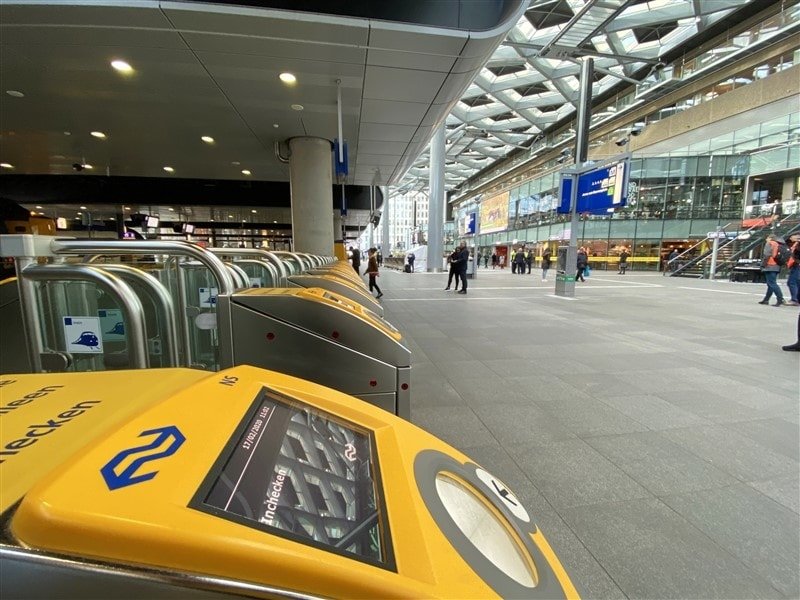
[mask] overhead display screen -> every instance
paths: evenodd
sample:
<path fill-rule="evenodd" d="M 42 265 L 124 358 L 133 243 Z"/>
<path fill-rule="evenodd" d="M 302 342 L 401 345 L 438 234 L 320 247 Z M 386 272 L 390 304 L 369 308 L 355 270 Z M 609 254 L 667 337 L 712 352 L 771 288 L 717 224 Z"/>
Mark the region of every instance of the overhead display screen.
<path fill-rule="evenodd" d="M 480 207 L 480 233 L 483 234 L 502 231 L 508 228 L 509 202 L 509 192 L 504 192 L 498 195 L 482 201 Z"/>
<path fill-rule="evenodd" d="M 603 214 L 611 209 L 620 208 L 626 205 L 627 199 L 628 167 L 629 163 L 628 159 L 619 161 L 578 175 L 577 208 L 578 213 L 590 212 Z M 569 177 L 562 177 L 561 186 L 561 200 L 558 213 L 570 213 L 572 181 Z"/>
<path fill-rule="evenodd" d="M 370 432 L 338 418 L 264 388 L 239 426 L 192 501 L 190 507 L 242 524 L 386 568 L 394 568 L 373 440 Z"/>

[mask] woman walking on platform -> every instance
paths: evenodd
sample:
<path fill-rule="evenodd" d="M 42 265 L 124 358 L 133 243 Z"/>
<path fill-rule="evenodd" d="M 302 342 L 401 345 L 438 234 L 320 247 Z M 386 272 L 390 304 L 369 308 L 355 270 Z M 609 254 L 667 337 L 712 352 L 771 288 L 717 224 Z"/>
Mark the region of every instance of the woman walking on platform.
<path fill-rule="evenodd" d="M 376 256 L 377 250 L 376 248 L 370 248 L 368 251 L 368 265 L 365 273 L 369 276 L 368 286 L 369 284 L 369 291 L 372 292 L 374 288 L 378 293 L 376 297 L 378 299 L 383 296 L 381 290 L 377 284 L 376 279 L 379 275 L 378 265 Z"/>

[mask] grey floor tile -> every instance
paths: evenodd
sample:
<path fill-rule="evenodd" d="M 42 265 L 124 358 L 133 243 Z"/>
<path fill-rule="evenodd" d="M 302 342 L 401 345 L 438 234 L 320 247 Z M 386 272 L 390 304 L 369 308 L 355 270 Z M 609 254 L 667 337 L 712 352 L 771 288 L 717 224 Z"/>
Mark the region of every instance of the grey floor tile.
<path fill-rule="evenodd" d="M 555 402 L 540 404 L 565 427 L 580 437 L 610 435 L 646 431 L 647 427 L 630 418 L 599 400 L 574 396 Z"/>
<path fill-rule="evenodd" d="M 705 388 L 698 384 L 694 384 L 692 391 L 675 390 L 668 387 L 654 393 L 671 404 L 672 404 L 698 416 L 718 424 L 753 420 L 764 417 L 759 411 L 750 407 L 742 405 L 731 399 L 718 395 L 715 391 Z M 702 389 L 702 393 L 697 392 Z"/>
<path fill-rule="evenodd" d="M 798 462 L 777 453 L 744 436 L 719 426 L 712 427 L 696 427 L 663 431 L 662 435 L 700 457 L 710 462 L 720 469 L 743 481 L 755 481 L 795 473 L 798 468 Z"/>
<path fill-rule="evenodd" d="M 753 487 L 765 495 L 792 510 L 796 513 L 800 513 L 800 473 L 796 473 L 782 477 L 752 482 L 748 483 Z"/>
<path fill-rule="evenodd" d="M 726 425 L 727 428 L 738 432 L 766 447 L 800 462 L 800 425 L 781 419 L 776 418 L 735 423 Z"/>
<path fill-rule="evenodd" d="M 745 484 L 739 484 L 725 488 L 701 491 L 683 495 L 661 498 L 665 503 L 722 547 L 760 575 L 783 594 L 790 598 L 800 598 L 800 581 L 798 577 L 800 561 L 800 516 L 763 495 Z"/>
<path fill-rule="evenodd" d="M 656 496 L 681 493 L 687 491 L 727 486 L 738 482 L 735 478 L 716 468 L 711 464 L 666 439 L 659 432 L 649 432 L 621 435 L 597 437 L 585 439 L 587 443 Z"/>
<path fill-rule="evenodd" d="M 413 379 L 410 387 L 411 393 L 412 407 L 416 409 L 420 408 L 440 406 L 449 406 L 456 410 L 460 407 L 465 405 L 465 401 L 450 384 L 446 379 L 429 381 L 415 383 Z"/>
<path fill-rule="evenodd" d="M 510 404 L 504 400 L 495 404 L 485 404 L 474 407 L 474 411 L 503 447 L 509 448 L 521 445 L 544 444 L 554 441 L 576 438 L 575 434 L 562 425 L 560 421 L 545 410 L 531 402 Z"/>
<path fill-rule="evenodd" d="M 560 378 L 582 392 L 597 398 L 608 396 L 633 395 L 641 392 L 634 384 L 631 377 L 617 372 L 607 372 L 587 374 L 586 372 L 576 372 L 572 374 L 560 375 Z"/>
<path fill-rule="evenodd" d="M 699 425 L 709 425 L 713 423 L 688 411 L 678 407 L 655 395 L 620 395 L 618 396 L 602 396 L 602 402 L 610 406 L 630 418 L 652 430 L 659 430 Z"/>
<path fill-rule="evenodd" d="M 439 368 L 443 375 L 451 381 L 461 381 L 469 379 L 480 379 L 490 377 L 497 375 L 482 362 L 478 360 L 449 360 L 449 358 L 443 357 L 434 360 L 434 364 Z"/>
<path fill-rule="evenodd" d="M 534 401 L 541 404 L 549 402 L 557 403 L 566 398 L 577 398 L 590 399 L 591 397 L 580 391 L 557 375 L 544 372 L 531 375 L 508 377 L 505 383 L 510 389 L 518 390 Z"/>
<path fill-rule="evenodd" d="M 604 457 L 580 439 L 554 442 L 544 445 L 523 445 L 507 448 L 508 452 L 516 461 L 533 483 L 554 507 L 559 511 L 563 508 L 603 502 L 614 502 L 636 498 L 650 497 L 650 493 Z"/>
<path fill-rule="evenodd" d="M 466 453 L 466 449 L 474 446 L 499 445 L 497 441 L 490 432 L 469 407 L 464 407 L 454 411 L 452 406 L 416 407 L 412 413 L 412 421 L 417 425 Z"/>
<path fill-rule="evenodd" d="M 571 508 L 561 512 L 566 521 L 626 595 L 631 598 L 730 599 L 776 598 L 780 595 L 775 588 L 661 502 L 654 499 L 640 499 L 621 503 L 602 504 Z"/>

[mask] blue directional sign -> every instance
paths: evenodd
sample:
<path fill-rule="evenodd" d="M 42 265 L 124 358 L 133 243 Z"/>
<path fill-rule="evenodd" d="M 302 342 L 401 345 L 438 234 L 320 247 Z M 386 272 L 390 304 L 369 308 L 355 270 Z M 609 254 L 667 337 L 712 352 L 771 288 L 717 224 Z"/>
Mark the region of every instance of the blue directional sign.
<path fill-rule="evenodd" d="M 153 479 L 159 471 L 137 474 L 147 463 L 171 456 L 176 452 L 184 442 L 185 438 L 175 425 L 171 425 L 160 428 L 143 431 L 138 437 L 153 435 L 157 436 L 147 444 L 123 450 L 102 467 L 100 471 L 109 489 L 114 490 Z M 118 467 L 131 457 L 138 455 L 142 455 L 129 462 L 123 469 L 118 471 Z M 158 453 L 151 453 L 151 451 L 161 449 Z"/>
<path fill-rule="evenodd" d="M 476 230 L 476 212 L 471 212 L 467 214 L 466 219 L 465 234 L 470 235 L 475 234 Z"/>
<path fill-rule="evenodd" d="M 611 209 L 620 208 L 626 205 L 627 199 L 629 160 L 625 159 L 589 170 L 578 175 L 577 205 L 577 213 L 591 213 L 606 214 Z M 572 177 L 568 175 L 562 175 L 561 184 L 560 202 L 557 213 L 569 213 L 571 209 Z"/>

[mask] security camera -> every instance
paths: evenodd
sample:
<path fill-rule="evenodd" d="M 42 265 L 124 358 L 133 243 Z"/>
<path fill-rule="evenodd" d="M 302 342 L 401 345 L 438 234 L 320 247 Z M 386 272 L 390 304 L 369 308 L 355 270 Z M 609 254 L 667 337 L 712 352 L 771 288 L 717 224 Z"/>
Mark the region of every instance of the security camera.
<path fill-rule="evenodd" d="M 630 135 L 633 136 L 638 136 L 642 132 L 642 128 L 640 127 L 635 127 L 630 130 Z"/>
<path fill-rule="evenodd" d="M 620 147 L 621 147 L 625 146 L 628 142 L 628 138 L 620 138 L 616 140 L 615 139 L 615 144 Z"/>
<path fill-rule="evenodd" d="M 663 62 L 659 62 L 654 65 L 653 66 L 653 70 L 658 71 L 663 70 L 667 65 Z"/>
<path fill-rule="evenodd" d="M 73 170 L 77 172 L 83 171 L 85 167 L 84 166 L 83 164 L 79 163 L 74 163 L 72 166 Z"/>

